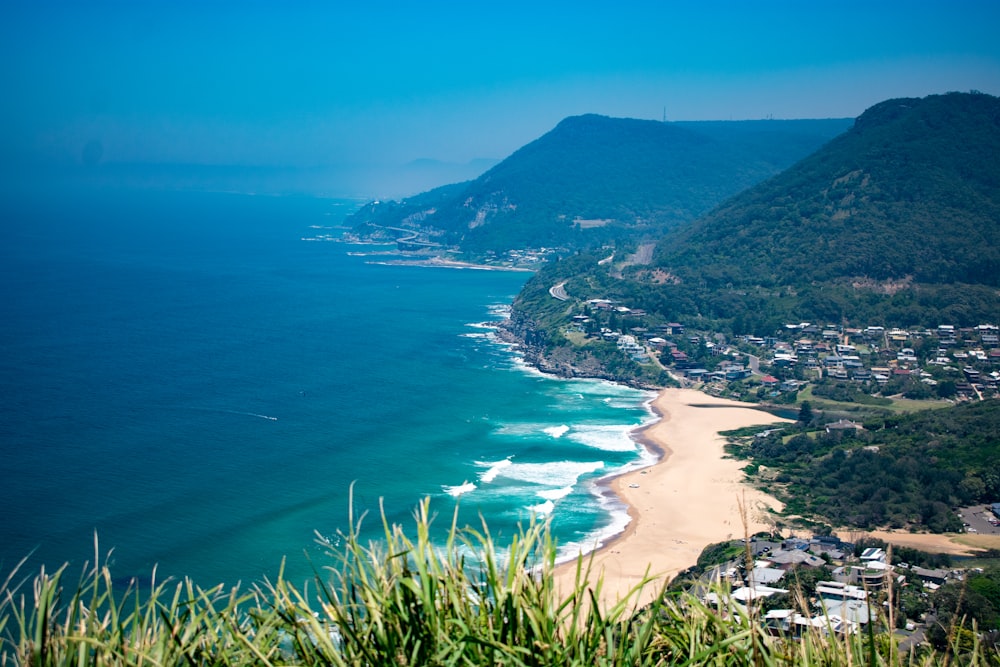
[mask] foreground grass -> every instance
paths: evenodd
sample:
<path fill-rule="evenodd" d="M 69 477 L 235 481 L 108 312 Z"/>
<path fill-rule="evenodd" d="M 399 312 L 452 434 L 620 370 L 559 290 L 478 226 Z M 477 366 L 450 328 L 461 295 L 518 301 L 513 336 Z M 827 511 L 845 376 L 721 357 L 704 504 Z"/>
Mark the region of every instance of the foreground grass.
<path fill-rule="evenodd" d="M 571 591 L 556 591 L 552 572 L 556 550 L 544 524 L 533 523 L 499 549 L 485 526 L 481 529 L 451 527 L 445 545 L 431 543 L 429 510 L 426 502 L 417 510 L 414 536 L 383 520 L 384 541 L 362 546 L 354 525 L 338 547 L 326 542 L 332 563 L 318 572 L 312 585 L 300 589 L 281 578 L 246 589 L 201 589 L 189 582 L 150 582 L 150 586 L 115 590 L 109 567 L 97 564 L 78 579 L 70 578 L 65 568 L 19 580 L 16 571 L 0 588 L 0 665 L 132 665 L 136 666 L 205 665 L 895 665 L 999 664 L 996 653 L 980 645 L 973 632 L 956 632 L 955 649 L 947 654 L 900 654 L 887 634 L 829 638 L 819 630 L 797 640 L 768 637 L 757 619 L 737 611 L 711 608 L 690 595 L 664 597 L 636 614 L 632 608 L 640 590 L 656 582 L 642 581 L 627 598 L 609 608 L 599 606 L 600 579 L 592 583 L 585 559 L 577 562 L 576 584 Z"/>

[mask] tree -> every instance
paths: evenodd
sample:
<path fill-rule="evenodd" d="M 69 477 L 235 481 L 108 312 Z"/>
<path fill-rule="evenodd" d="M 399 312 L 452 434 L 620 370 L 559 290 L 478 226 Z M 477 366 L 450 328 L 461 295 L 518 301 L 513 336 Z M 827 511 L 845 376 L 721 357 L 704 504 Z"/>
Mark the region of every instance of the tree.
<path fill-rule="evenodd" d="M 798 415 L 798 421 L 803 424 L 809 424 L 814 418 L 811 405 L 808 401 L 802 401 Z"/>

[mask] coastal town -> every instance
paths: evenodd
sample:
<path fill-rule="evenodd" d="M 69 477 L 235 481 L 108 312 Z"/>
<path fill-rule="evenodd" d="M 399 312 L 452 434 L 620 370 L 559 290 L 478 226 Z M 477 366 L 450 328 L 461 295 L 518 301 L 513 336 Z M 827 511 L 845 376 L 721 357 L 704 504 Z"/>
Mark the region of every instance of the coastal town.
<path fill-rule="evenodd" d="M 796 637 L 811 631 L 838 635 L 859 633 L 873 623 L 891 624 L 903 649 L 922 643 L 935 619 L 932 602 L 934 594 L 948 584 L 961 585 L 967 577 L 982 574 L 982 568 L 955 567 L 948 556 L 932 556 L 910 549 L 897 549 L 865 539 L 853 543 L 835 535 L 815 535 L 810 538 L 773 536 L 763 533 L 748 540 L 736 540 L 715 545 L 705 553 L 721 553 L 726 560 L 713 566 L 691 569 L 700 571 L 700 578 L 687 580 L 691 590 L 702 590 L 701 599 L 707 604 L 726 610 L 726 615 L 757 613 L 770 634 Z M 921 563 L 906 562 L 909 557 L 921 559 Z"/>
<path fill-rule="evenodd" d="M 980 400 L 996 396 L 1000 382 L 1000 328 L 991 322 L 968 328 L 942 323 L 934 327 L 886 328 L 877 324 L 852 326 L 834 324 L 790 323 L 766 337 L 690 330 L 680 322 L 652 323 L 646 312 L 608 298 L 586 299 L 565 328 L 566 339 L 581 346 L 597 342 L 612 343 L 623 357 L 639 365 L 665 369 L 686 385 L 699 386 L 711 394 L 742 400 L 789 403 L 812 384 L 839 385 L 841 395 L 897 396 L 915 400 Z M 554 298 L 567 301 L 564 285 L 555 285 L 550 292 Z"/>

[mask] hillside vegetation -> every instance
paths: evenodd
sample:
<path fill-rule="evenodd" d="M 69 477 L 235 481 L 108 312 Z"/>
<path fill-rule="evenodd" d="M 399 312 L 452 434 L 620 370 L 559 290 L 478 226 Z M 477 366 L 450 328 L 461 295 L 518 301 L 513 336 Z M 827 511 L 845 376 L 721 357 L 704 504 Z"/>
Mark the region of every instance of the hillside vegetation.
<path fill-rule="evenodd" d="M 940 532 L 962 531 L 962 523 L 952 509 L 1000 499 L 1000 399 L 955 406 L 957 407 L 866 421 L 864 430 L 814 431 L 807 425 L 793 436 L 786 429 L 761 438 L 752 438 L 734 451 L 753 463 L 747 469 L 753 480 L 787 502 L 786 512 L 819 518 L 831 525 L 868 529 L 889 527 Z"/>
<path fill-rule="evenodd" d="M 731 199 L 690 226 L 666 235 L 657 246 L 653 268 L 635 277 L 668 294 L 677 288 L 698 293 L 702 314 L 725 319 L 740 310 L 756 310 L 757 328 L 765 329 L 785 318 L 834 322 L 876 319 L 887 325 L 904 326 L 946 321 L 965 326 L 995 319 L 1000 307 L 1000 150 L 1000 99 L 987 95 L 954 93 L 920 99 L 894 99 L 875 105 L 859 117 L 852 128 L 794 167 Z M 656 272 L 670 277 L 669 285 L 659 288 L 648 279 Z"/>
<path fill-rule="evenodd" d="M 698 329 L 768 337 L 789 322 L 931 327 L 944 322 L 962 327 L 995 321 L 1000 309 L 1000 120 L 1000 99 L 987 95 L 955 93 L 919 99 L 892 100 L 875 105 L 856 120 L 854 127 L 779 175 L 732 198 L 694 222 L 664 234 L 650 261 L 600 263 L 608 249 L 546 266 L 537 276 L 539 286 L 565 282 L 567 291 L 580 299 L 606 298 L 643 310 L 659 321 L 679 321 Z M 521 298 L 519 317 L 543 326 L 549 339 L 555 338 L 557 326 L 534 307 L 539 299 Z M 616 257 L 626 257 L 637 246 L 635 240 L 617 242 Z"/>
<path fill-rule="evenodd" d="M 786 168 L 847 128 L 848 120 L 747 121 L 737 122 L 660 122 L 587 115 L 564 119 L 557 127 L 534 142 L 529 143 L 473 181 L 443 188 L 398 202 L 376 202 L 361 209 L 347 221 L 363 239 L 390 227 L 419 229 L 423 241 L 458 247 L 474 255 L 501 254 L 512 249 L 549 247 L 582 248 L 622 238 L 659 237 L 665 230 L 691 221 L 730 196 Z"/>

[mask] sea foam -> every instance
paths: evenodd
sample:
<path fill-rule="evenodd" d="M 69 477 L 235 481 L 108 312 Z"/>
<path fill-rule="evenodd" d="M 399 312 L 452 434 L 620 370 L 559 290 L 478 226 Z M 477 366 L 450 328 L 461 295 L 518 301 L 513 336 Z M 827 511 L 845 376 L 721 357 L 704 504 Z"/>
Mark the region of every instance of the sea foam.
<path fill-rule="evenodd" d="M 547 486 L 563 487 L 575 485 L 581 476 L 601 470 L 605 466 L 603 461 L 559 461 L 539 463 L 513 463 L 508 461 L 508 465 L 503 467 L 497 472 L 498 476 L 504 479 Z"/>
<path fill-rule="evenodd" d="M 492 483 L 504 469 L 512 465 L 512 461 L 508 458 L 499 461 L 491 462 L 481 462 L 477 461 L 476 464 L 481 466 L 489 468 L 479 476 L 481 483 Z"/>
<path fill-rule="evenodd" d="M 555 507 L 554 503 L 550 500 L 540 504 L 529 506 L 528 509 L 532 512 L 539 515 L 546 515 L 551 514 Z"/>
<path fill-rule="evenodd" d="M 586 446 L 605 451 L 622 452 L 635 451 L 637 447 L 636 443 L 630 436 L 631 431 L 636 427 L 632 425 L 617 425 L 578 425 L 570 435 L 570 439 Z"/>
<path fill-rule="evenodd" d="M 543 432 L 550 436 L 554 438 L 559 438 L 566 434 L 570 429 L 570 427 L 565 425 L 561 425 L 559 426 L 547 427 L 542 429 Z"/>
<path fill-rule="evenodd" d="M 463 484 L 455 486 L 443 486 L 442 488 L 444 492 L 456 498 L 464 494 L 475 490 L 477 487 L 474 483 L 468 482 L 463 483 Z"/>
<path fill-rule="evenodd" d="M 565 497 L 574 491 L 573 485 L 560 488 L 554 489 L 548 489 L 537 492 L 537 496 L 546 500 L 555 501 Z"/>

